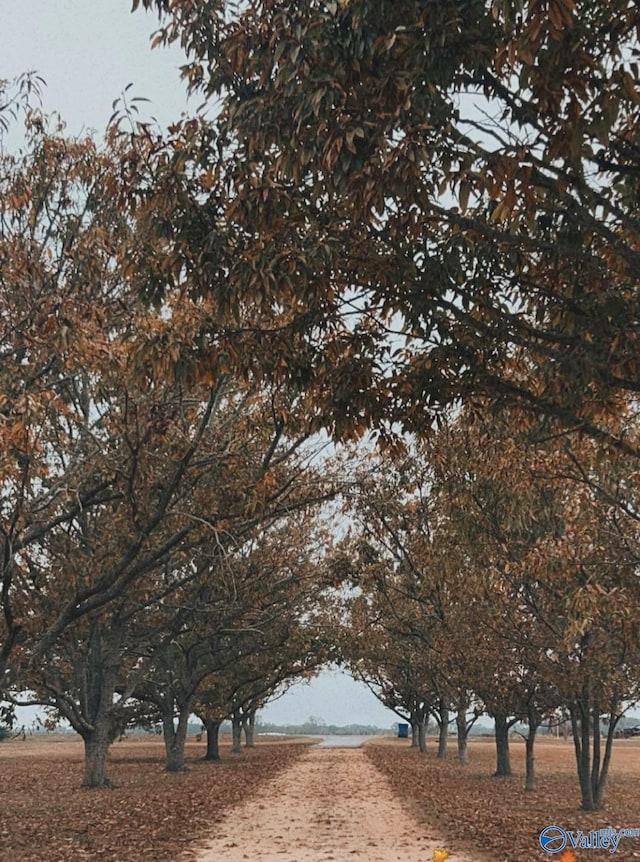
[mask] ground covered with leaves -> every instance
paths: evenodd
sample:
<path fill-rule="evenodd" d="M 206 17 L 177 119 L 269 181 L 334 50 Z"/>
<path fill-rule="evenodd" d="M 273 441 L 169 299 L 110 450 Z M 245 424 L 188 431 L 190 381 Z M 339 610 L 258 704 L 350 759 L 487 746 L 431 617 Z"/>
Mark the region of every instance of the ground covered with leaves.
<path fill-rule="evenodd" d="M 558 858 L 545 853 L 539 846 L 539 834 L 547 825 L 557 825 L 568 830 L 590 830 L 613 826 L 617 828 L 640 828 L 640 741 L 619 741 L 615 743 L 609 784 L 605 791 L 605 808 L 597 813 L 579 810 L 580 798 L 572 744 L 561 740 L 538 743 L 536 756 L 537 788 L 534 792 L 524 792 L 524 745 L 515 741 L 512 745 L 512 767 L 515 775 L 510 778 L 497 778 L 492 775 L 495 765 L 495 749 L 492 740 L 474 741 L 470 744 L 470 763 L 464 768 L 457 763 L 455 750 L 451 750 L 446 760 L 438 761 L 435 755 L 435 743 L 425 755 L 411 750 L 403 740 L 365 745 L 365 753 L 390 779 L 395 789 L 422 822 L 440 831 L 447 840 L 449 849 L 465 848 L 495 862 L 528 862 Z M 576 862 L 596 862 L 605 858 L 623 862 L 640 859 L 640 838 L 623 838 L 614 857 L 606 850 L 576 850 Z"/>
<path fill-rule="evenodd" d="M 165 774 L 162 741 L 140 736 L 113 745 L 110 756 L 109 774 L 115 786 L 113 790 L 81 790 L 83 763 L 82 743 L 63 735 L 54 739 L 30 737 L 0 744 L 0 859 L 4 862 L 71 862 L 78 860 L 175 862 L 194 842 L 210 834 L 222 812 L 248 796 L 260 794 L 261 785 L 307 750 L 304 743 L 260 742 L 255 748 L 234 756 L 223 744 L 221 762 L 203 762 L 204 743 L 189 742 L 187 746 L 187 773 Z"/>

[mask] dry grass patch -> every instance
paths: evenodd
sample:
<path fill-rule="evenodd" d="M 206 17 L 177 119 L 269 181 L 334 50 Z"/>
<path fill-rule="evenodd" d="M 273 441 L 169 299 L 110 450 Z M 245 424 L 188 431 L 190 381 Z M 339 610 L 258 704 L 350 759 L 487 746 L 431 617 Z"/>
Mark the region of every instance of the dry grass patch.
<path fill-rule="evenodd" d="M 263 783 L 302 754 L 307 746 L 302 742 L 282 744 L 277 741 L 259 742 L 255 748 L 233 756 L 224 744 L 220 763 L 203 763 L 204 743 L 187 743 L 187 773 L 165 774 L 162 741 L 135 737 L 116 744 L 111 749 L 109 771 L 115 790 L 81 790 L 83 766 L 82 743 L 64 736 L 57 740 L 32 738 L 0 743 L 0 859 L 4 862 L 71 862 L 78 860 L 101 860 L 112 862 L 176 862 L 193 841 L 207 836 L 224 810 L 249 796 L 258 794 Z"/>
<path fill-rule="evenodd" d="M 640 741 L 619 741 L 615 743 L 609 784 L 605 792 L 605 810 L 598 812 L 584 812 L 579 809 L 580 799 L 572 743 L 554 740 L 537 743 L 536 764 L 539 787 L 529 794 L 524 791 L 524 745 L 514 741 L 511 748 L 514 778 L 494 778 L 495 750 L 493 741 L 473 741 L 469 746 L 470 762 L 466 768 L 457 763 L 453 746 L 446 761 L 437 761 L 432 742 L 430 751 L 424 756 L 410 749 L 405 741 L 397 740 L 389 744 L 368 744 L 364 750 L 378 768 L 389 776 L 394 787 L 421 820 L 444 835 L 452 848 L 461 847 L 472 853 L 476 850 L 495 862 L 527 862 L 558 859 L 542 851 L 537 840 L 543 828 L 552 824 L 571 830 L 581 829 L 586 832 L 608 826 L 640 828 Z M 578 862 L 597 862 L 606 858 L 621 862 L 640 859 L 640 839 L 623 838 L 614 857 L 606 850 L 585 850 L 577 852 Z"/>

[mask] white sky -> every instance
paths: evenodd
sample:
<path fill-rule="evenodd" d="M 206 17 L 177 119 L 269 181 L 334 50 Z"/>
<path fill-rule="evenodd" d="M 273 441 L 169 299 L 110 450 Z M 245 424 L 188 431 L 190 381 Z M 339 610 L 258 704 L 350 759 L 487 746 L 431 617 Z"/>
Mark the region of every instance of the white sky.
<path fill-rule="evenodd" d="M 357 723 L 373 725 L 387 729 L 400 720 L 396 714 L 382 706 L 364 684 L 355 681 L 343 672 L 326 670 L 317 678 L 308 683 L 300 683 L 291 688 L 282 698 L 267 706 L 260 714 L 260 718 L 267 722 L 300 724 L 311 716 L 323 718 L 327 724 L 346 725 Z"/>
<path fill-rule="evenodd" d="M 151 103 L 140 106 L 141 111 L 157 117 L 162 127 L 175 120 L 188 108 L 185 92 L 177 71 L 184 58 L 178 49 L 149 49 L 149 39 L 157 24 L 157 19 L 141 10 L 130 14 L 131 0 L 0 0 L 0 78 L 11 79 L 26 71 L 36 70 L 46 81 L 44 104 L 46 111 L 58 111 L 67 123 L 71 135 L 94 129 L 101 135 L 112 112 L 112 104 L 130 82 L 134 84 L 129 94 L 151 99 Z"/>
<path fill-rule="evenodd" d="M 129 83 L 134 84 L 128 94 L 149 98 L 152 102 L 138 104 L 144 118 L 155 116 L 163 127 L 178 119 L 189 108 L 178 70 L 184 59 L 178 49 L 149 49 L 149 39 L 157 24 L 156 19 L 140 10 L 131 15 L 131 0 L 0 0 L 0 79 L 12 79 L 26 71 L 35 71 L 47 82 L 42 99 L 45 112 L 58 112 L 67 124 L 67 132 L 73 135 L 93 130 L 100 137 L 112 113 L 112 105 Z M 265 721 L 300 723 L 312 716 L 321 717 L 329 724 L 361 723 L 389 727 L 398 719 L 391 711 L 384 709 L 364 685 L 356 683 L 345 674 L 327 671 L 309 684 L 297 685 L 286 695 L 262 712 Z M 34 710 L 24 711 L 21 722 L 29 723 Z"/>

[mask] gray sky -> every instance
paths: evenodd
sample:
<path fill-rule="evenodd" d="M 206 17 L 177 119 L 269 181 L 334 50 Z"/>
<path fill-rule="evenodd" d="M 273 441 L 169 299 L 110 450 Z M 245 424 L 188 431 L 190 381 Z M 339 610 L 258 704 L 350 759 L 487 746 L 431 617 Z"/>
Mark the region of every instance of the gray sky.
<path fill-rule="evenodd" d="M 149 39 L 157 24 L 156 19 L 140 10 L 130 14 L 131 0 L 0 0 L 0 79 L 12 79 L 25 71 L 37 71 L 46 82 L 42 104 L 46 112 L 57 111 L 67 124 L 67 131 L 73 135 L 92 130 L 100 137 L 112 112 L 112 104 L 128 84 L 134 84 L 128 94 L 149 98 L 152 102 L 139 105 L 142 115 L 155 116 L 162 127 L 178 119 L 188 106 L 178 69 L 184 59 L 178 49 L 149 49 Z M 262 713 L 265 721 L 301 723 L 312 715 L 334 724 L 369 723 L 387 728 L 397 719 L 394 713 L 383 708 L 364 685 L 356 683 L 343 673 L 327 671 L 311 683 L 298 685 Z M 28 723 L 33 712 L 24 712 L 23 720 Z"/>
<path fill-rule="evenodd" d="M 155 116 L 163 126 L 178 118 L 187 107 L 185 92 L 177 71 L 184 58 L 178 49 L 149 48 L 150 35 L 157 28 L 157 19 L 141 10 L 130 14 L 131 0 L 0 0 L 0 78 L 11 79 L 26 71 L 36 70 L 46 81 L 44 104 L 46 111 L 58 111 L 67 123 L 70 134 L 93 129 L 101 134 L 112 112 L 112 104 L 129 83 L 133 83 L 131 94 L 152 99 L 150 104 L 141 106 L 141 110 Z"/>
<path fill-rule="evenodd" d="M 351 677 L 340 671 L 326 671 L 310 683 L 300 683 L 293 687 L 280 699 L 275 701 L 262 710 L 260 716 L 265 722 L 302 724 L 310 716 L 323 718 L 327 724 L 348 725 L 353 723 L 374 725 L 387 729 L 400 720 L 396 714 L 382 706 L 365 685 L 354 681 Z"/>

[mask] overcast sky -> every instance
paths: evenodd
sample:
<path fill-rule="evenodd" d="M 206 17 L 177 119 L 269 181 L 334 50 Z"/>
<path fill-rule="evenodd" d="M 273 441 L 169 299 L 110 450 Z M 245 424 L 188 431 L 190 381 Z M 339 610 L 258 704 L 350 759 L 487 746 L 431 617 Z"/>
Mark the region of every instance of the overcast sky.
<path fill-rule="evenodd" d="M 149 49 L 149 37 L 157 25 L 157 18 L 143 11 L 130 14 L 131 0 L 0 0 L 0 78 L 11 79 L 26 71 L 37 71 L 46 81 L 44 104 L 46 111 L 58 111 L 66 122 L 70 133 L 92 130 L 102 133 L 112 112 L 112 104 L 128 84 L 133 83 L 131 93 L 152 100 L 141 109 L 156 117 L 163 127 L 178 118 L 188 106 L 178 69 L 184 58 L 178 49 Z"/>
<path fill-rule="evenodd" d="M 155 17 L 141 11 L 130 14 L 131 0 L 0 0 L 0 79 L 12 79 L 26 71 L 37 71 L 46 82 L 43 105 L 46 112 L 57 111 L 67 124 L 67 131 L 74 135 L 92 130 L 100 137 L 112 112 L 112 105 L 129 83 L 134 84 L 128 93 L 151 99 L 139 106 L 142 113 L 156 117 L 162 127 L 168 125 L 189 109 L 178 70 L 184 59 L 178 49 L 149 49 L 149 39 L 157 24 Z M 266 721 L 302 723 L 311 715 L 323 718 L 328 724 L 370 723 L 387 728 L 398 718 L 383 708 L 366 687 L 337 672 L 327 672 L 309 684 L 298 685 L 262 713 Z"/>

